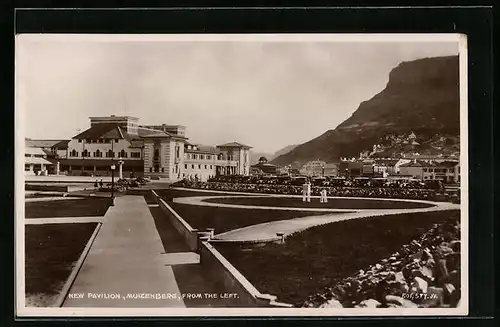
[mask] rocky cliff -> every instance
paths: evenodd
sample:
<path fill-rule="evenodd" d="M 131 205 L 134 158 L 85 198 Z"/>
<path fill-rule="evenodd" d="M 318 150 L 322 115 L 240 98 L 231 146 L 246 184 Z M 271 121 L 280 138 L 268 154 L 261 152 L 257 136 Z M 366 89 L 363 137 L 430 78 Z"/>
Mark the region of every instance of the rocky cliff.
<path fill-rule="evenodd" d="M 335 161 L 342 157 L 357 157 L 361 151 L 370 150 L 388 135 L 406 135 L 412 130 L 418 138 L 418 144 L 414 144 L 415 150 L 419 151 L 419 145 L 428 143 L 437 136 L 455 139 L 459 136 L 459 65 L 458 56 L 428 58 L 402 63 L 393 69 L 390 73 L 388 82 L 385 89 L 367 101 L 361 103 L 357 110 L 351 116 L 336 128 L 328 131 L 318 137 L 296 147 L 291 151 L 276 158 L 271 162 L 279 165 L 294 164 L 299 165 L 318 158 L 327 161 Z"/>

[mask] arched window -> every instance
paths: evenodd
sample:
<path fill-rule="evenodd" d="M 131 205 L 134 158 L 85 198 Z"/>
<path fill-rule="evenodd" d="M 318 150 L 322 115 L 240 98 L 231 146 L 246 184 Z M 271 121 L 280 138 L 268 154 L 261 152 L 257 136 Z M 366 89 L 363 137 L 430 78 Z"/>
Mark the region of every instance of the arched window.
<path fill-rule="evenodd" d="M 70 154 L 72 157 L 77 157 L 78 156 L 78 152 L 74 149 L 73 149 Z"/>
<path fill-rule="evenodd" d="M 107 155 L 105 156 L 112 158 L 114 158 L 115 155 L 113 151 L 112 150 L 108 150 L 107 153 Z"/>
<path fill-rule="evenodd" d="M 98 148 L 95 152 L 95 157 L 102 157 L 102 153 Z"/>
<path fill-rule="evenodd" d="M 89 157 L 90 156 L 88 151 L 86 148 L 82 153 L 82 157 Z"/>
<path fill-rule="evenodd" d="M 119 156 L 122 158 L 126 158 L 127 156 L 127 152 L 126 154 L 125 150 L 122 149 L 120 152 Z"/>

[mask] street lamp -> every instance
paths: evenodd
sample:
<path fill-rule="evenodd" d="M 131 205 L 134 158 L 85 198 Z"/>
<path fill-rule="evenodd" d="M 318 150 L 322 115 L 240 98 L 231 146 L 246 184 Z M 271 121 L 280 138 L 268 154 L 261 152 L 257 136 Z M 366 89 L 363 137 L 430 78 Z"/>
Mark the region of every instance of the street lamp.
<path fill-rule="evenodd" d="M 112 164 L 110 168 L 111 168 L 112 175 L 111 188 L 111 206 L 114 206 L 114 172 L 116 168 L 115 164 Z"/>
<path fill-rule="evenodd" d="M 324 177 L 325 170 L 325 166 L 323 164 L 322 166 L 322 177 Z"/>

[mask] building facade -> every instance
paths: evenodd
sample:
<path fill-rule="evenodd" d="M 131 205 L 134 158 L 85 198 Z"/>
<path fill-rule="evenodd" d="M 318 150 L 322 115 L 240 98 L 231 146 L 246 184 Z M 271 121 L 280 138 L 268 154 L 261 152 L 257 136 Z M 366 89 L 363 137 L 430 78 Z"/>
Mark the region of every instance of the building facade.
<path fill-rule="evenodd" d="M 43 144 L 53 156 L 45 158 L 54 164 L 53 174 L 104 176 L 111 176 L 111 165 L 117 166 L 117 177 L 144 176 L 160 178 L 175 181 L 185 178 L 194 178 L 200 180 L 205 180 L 212 176 L 221 175 L 249 175 L 249 151 L 251 147 L 235 142 L 220 145 L 216 147 L 208 147 L 189 143 L 186 134 L 186 127 L 181 125 L 139 125 L 137 117 L 111 115 L 106 117 L 90 117 L 90 128 L 73 137 L 69 141 L 47 142 Z M 37 140 L 26 140 L 26 145 Z M 42 147 L 38 146 L 39 150 L 42 151 Z"/>

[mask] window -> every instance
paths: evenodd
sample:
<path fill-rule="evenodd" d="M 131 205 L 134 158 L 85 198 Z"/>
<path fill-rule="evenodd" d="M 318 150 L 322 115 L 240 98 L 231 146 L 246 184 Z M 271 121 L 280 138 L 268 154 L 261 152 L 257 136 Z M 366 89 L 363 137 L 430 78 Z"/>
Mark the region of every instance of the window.
<path fill-rule="evenodd" d="M 122 149 L 120 152 L 119 156 L 122 158 L 127 158 L 127 152 L 126 154 L 125 150 Z"/>
<path fill-rule="evenodd" d="M 193 159 L 197 159 L 197 155 L 196 154 L 192 154 Z"/>
<path fill-rule="evenodd" d="M 25 171 L 30 171 L 30 165 L 29 164 L 25 164 Z"/>
<path fill-rule="evenodd" d="M 131 152 L 131 157 L 134 158 L 140 158 L 140 152 Z"/>
<path fill-rule="evenodd" d="M 80 139 L 78 139 L 78 143 L 81 143 L 83 141 Z"/>
<path fill-rule="evenodd" d="M 70 152 L 70 156 L 75 157 L 79 156 L 78 155 L 78 152 L 74 149 Z"/>
<path fill-rule="evenodd" d="M 185 165 L 185 169 L 189 168 L 188 167 L 186 163 Z"/>
<path fill-rule="evenodd" d="M 86 149 L 82 152 L 82 156 L 85 157 L 90 157 L 90 154 L 88 150 Z"/>
<path fill-rule="evenodd" d="M 204 155 L 200 155 L 200 159 L 203 160 L 204 160 Z"/>
<path fill-rule="evenodd" d="M 151 173 L 153 170 L 151 166 L 149 170 Z"/>
<path fill-rule="evenodd" d="M 178 146 L 176 146 L 176 158 L 179 158 L 180 156 L 180 147 Z"/>
<path fill-rule="evenodd" d="M 207 169 L 207 165 L 205 165 L 205 169 Z"/>
<path fill-rule="evenodd" d="M 192 169 L 196 168 L 195 167 L 193 163 L 192 165 Z"/>
<path fill-rule="evenodd" d="M 25 154 L 25 157 L 31 157 L 31 154 Z"/>
<path fill-rule="evenodd" d="M 427 168 L 423 168 L 423 172 L 427 172 L 429 170 Z"/>
<path fill-rule="evenodd" d="M 214 166 L 210 165 L 210 169 L 213 169 L 213 167 Z"/>
<path fill-rule="evenodd" d="M 119 139 L 115 139 L 115 143 L 119 143 Z"/>
<path fill-rule="evenodd" d="M 162 166 L 161 170 L 163 174 L 164 172 L 164 168 Z"/>
<path fill-rule="evenodd" d="M 97 157 L 102 157 L 102 153 L 98 148 L 95 152 L 94 156 Z"/>
<path fill-rule="evenodd" d="M 198 169 L 201 169 L 201 165 L 198 165 Z"/>
<path fill-rule="evenodd" d="M 106 154 L 106 157 L 110 158 L 114 158 L 115 157 L 115 153 L 111 150 L 108 150 Z"/>

